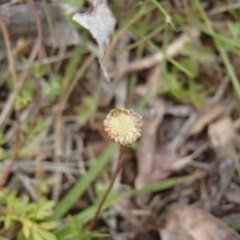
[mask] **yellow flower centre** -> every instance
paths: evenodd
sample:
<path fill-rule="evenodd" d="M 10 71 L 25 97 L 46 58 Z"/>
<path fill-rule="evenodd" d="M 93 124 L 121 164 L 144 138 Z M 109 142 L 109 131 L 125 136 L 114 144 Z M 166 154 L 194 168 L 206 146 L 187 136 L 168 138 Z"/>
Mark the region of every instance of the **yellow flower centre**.
<path fill-rule="evenodd" d="M 104 122 L 105 130 L 108 134 L 108 135 L 114 142 L 119 143 L 123 145 L 129 145 L 134 141 L 140 137 L 142 128 L 142 117 L 132 110 L 128 110 L 123 108 L 119 108 L 112 110 L 105 120 Z"/>
<path fill-rule="evenodd" d="M 113 118 L 110 122 L 110 126 L 111 125 L 113 130 L 115 130 L 116 134 L 121 135 L 126 135 L 133 130 L 134 126 L 133 121 L 129 118 L 131 117 L 124 115 L 126 114 L 120 114 L 120 116 L 118 117 Z"/>

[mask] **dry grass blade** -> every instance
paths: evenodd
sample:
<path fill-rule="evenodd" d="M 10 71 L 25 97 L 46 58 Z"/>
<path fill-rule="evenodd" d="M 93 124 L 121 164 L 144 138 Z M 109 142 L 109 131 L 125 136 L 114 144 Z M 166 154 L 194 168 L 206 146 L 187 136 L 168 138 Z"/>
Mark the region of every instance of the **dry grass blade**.
<path fill-rule="evenodd" d="M 117 67 L 112 69 L 109 73 L 110 76 L 116 76 L 120 74 L 126 74 L 126 73 L 138 71 L 150 68 L 158 64 L 163 61 L 164 57 L 165 56 L 161 53 L 156 53 L 158 54 L 151 55 L 139 60 L 137 60 L 122 66 L 121 67 L 117 66 Z M 197 29 L 188 29 L 190 30 L 185 33 L 184 33 L 176 39 L 173 43 L 169 45 L 166 51 L 166 55 L 169 57 L 173 57 L 179 54 L 179 52 L 183 47 L 186 43 L 194 41 L 195 39 L 199 37 L 200 33 Z"/>

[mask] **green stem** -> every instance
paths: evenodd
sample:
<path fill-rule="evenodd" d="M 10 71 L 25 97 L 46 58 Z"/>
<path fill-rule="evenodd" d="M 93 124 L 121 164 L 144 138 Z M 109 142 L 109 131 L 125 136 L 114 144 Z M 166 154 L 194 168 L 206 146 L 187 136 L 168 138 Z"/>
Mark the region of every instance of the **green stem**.
<path fill-rule="evenodd" d="M 112 177 L 110 184 L 103 197 L 101 201 L 98 206 L 97 210 L 92 221 L 91 222 L 88 228 L 88 231 L 92 231 L 94 227 L 99 214 L 108 195 L 111 190 L 114 183 L 118 174 L 121 169 L 123 162 L 123 156 L 125 148 L 125 146 L 121 145 L 120 146 L 119 155 L 117 165 Z"/>

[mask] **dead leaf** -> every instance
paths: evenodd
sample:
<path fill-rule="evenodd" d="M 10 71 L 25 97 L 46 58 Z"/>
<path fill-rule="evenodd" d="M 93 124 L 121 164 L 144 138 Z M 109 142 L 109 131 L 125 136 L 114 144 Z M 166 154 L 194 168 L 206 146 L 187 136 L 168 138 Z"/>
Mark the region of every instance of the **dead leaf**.
<path fill-rule="evenodd" d="M 225 224 L 225 223 L 206 212 L 197 208 L 182 204 L 177 203 L 170 205 L 166 213 L 166 224 L 164 228 L 160 230 L 161 238 L 163 240 L 240 240 L 240 236 L 232 229 Z"/>
<path fill-rule="evenodd" d="M 155 106 L 156 112 L 156 116 L 151 118 L 149 117 L 144 119 L 144 123 L 142 135 L 140 141 L 140 145 L 137 151 L 138 168 L 138 172 L 135 181 L 135 187 L 138 189 L 145 187 L 152 183 L 159 181 L 159 180 L 167 177 L 170 173 L 172 164 L 177 161 L 177 157 L 175 152 L 168 144 L 164 144 L 157 146 L 157 135 L 159 126 L 165 111 L 165 106 L 162 101 L 158 101 Z M 148 202 L 150 194 L 141 194 L 136 197 L 136 201 L 138 205 L 144 205 Z"/>
<path fill-rule="evenodd" d="M 210 123 L 218 117 L 224 112 L 224 106 L 219 104 L 212 104 L 214 105 L 209 105 L 208 107 L 204 109 L 199 113 L 199 117 L 197 119 L 193 124 L 188 132 L 190 136 L 193 135 L 195 135 L 199 133 Z"/>
<path fill-rule="evenodd" d="M 93 37 L 97 42 L 99 47 L 99 51 L 98 55 L 99 61 L 100 62 L 103 57 L 106 50 L 110 43 L 114 30 L 116 22 L 116 20 L 113 15 L 106 2 L 106 0 L 92 0 L 90 1 L 92 5 L 86 13 L 75 13 L 72 19 L 84 27 L 84 28 L 88 29 Z M 106 67 L 100 63 L 103 73 L 107 81 L 108 80 L 109 82 L 108 72 L 107 74 Z"/>
<path fill-rule="evenodd" d="M 210 125 L 208 129 L 208 134 L 210 138 L 210 141 L 212 146 L 218 154 L 224 155 L 226 156 L 230 154 L 231 156 L 234 151 L 234 147 L 236 138 L 236 133 L 233 124 L 232 120 L 228 117 L 225 117 L 211 124 Z"/>

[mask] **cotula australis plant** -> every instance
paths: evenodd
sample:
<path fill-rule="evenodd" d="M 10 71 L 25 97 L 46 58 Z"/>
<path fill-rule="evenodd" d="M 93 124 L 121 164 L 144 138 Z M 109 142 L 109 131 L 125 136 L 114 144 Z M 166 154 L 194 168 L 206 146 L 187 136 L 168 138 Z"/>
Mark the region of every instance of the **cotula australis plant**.
<path fill-rule="evenodd" d="M 141 136 L 142 129 L 143 123 L 142 116 L 134 111 L 123 108 L 115 108 L 110 111 L 103 123 L 105 132 L 107 133 L 109 138 L 114 142 L 120 145 L 119 155 L 117 165 L 112 177 L 111 182 L 106 191 L 100 203 L 99 204 L 96 212 L 93 219 L 89 225 L 88 230 L 90 231 L 94 228 L 96 220 L 107 197 L 123 164 L 123 157 L 124 151 L 126 146 L 129 146 Z"/>

